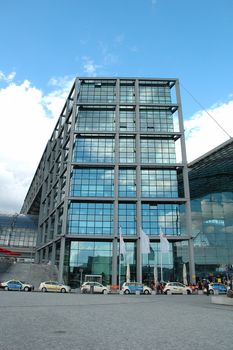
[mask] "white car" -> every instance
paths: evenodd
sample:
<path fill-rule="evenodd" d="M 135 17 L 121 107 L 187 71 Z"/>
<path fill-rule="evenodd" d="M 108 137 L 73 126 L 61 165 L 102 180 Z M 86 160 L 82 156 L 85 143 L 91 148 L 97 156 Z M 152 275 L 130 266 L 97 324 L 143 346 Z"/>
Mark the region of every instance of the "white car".
<path fill-rule="evenodd" d="M 184 284 L 177 282 L 167 282 L 163 290 L 164 295 L 165 294 L 168 294 L 170 292 L 172 294 L 192 294 L 192 289 L 189 287 L 184 285 Z"/>
<path fill-rule="evenodd" d="M 39 287 L 39 291 L 46 292 L 54 292 L 69 293 L 71 291 L 71 287 L 63 284 L 56 281 L 44 281 L 46 282 L 41 282 Z"/>
<path fill-rule="evenodd" d="M 124 283 L 123 283 L 122 287 L 121 291 L 122 290 L 124 294 L 136 294 L 136 292 L 140 293 L 141 294 L 150 294 L 152 293 L 152 289 L 149 287 L 144 285 L 144 284 L 136 282 L 126 282 Z"/>
<path fill-rule="evenodd" d="M 106 294 L 110 293 L 110 289 L 102 284 L 97 282 L 93 282 L 89 281 L 82 284 L 81 289 L 81 293 L 99 293 Z"/>
<path fill-rule="evenodd" d="M 34 290 L 34 286 L 31 284 L 27 283 L 17 280 L 8 280 L 10 281 L 0 283 L 2 289 L 9 291 L 8 290 L 28 291 L 32 291 Z"/>

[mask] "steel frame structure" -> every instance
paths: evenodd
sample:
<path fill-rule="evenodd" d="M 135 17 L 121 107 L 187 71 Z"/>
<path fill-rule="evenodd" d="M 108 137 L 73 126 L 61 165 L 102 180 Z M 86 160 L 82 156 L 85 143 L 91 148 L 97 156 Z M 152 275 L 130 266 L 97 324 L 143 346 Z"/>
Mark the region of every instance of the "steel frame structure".
<path fill-rule="evenodd" d="M 179 80 L 175 78 L 101 78 L 77 77 L 72 87 L 50 139 L 47 144 L 21 209 L 21 213 L 39 215 L 39 231 L 37 245 L 36 262 L 45 262 L 50 260 L 54 263 L 59 263 L 59 279 L 63 280 L 65 248 L 66 241 L 73 240 L 104 240 L 113 242 L 112 261 L 112 283 L 117 284 L 117 261 L 119 236 L 118 231 L 118 209 L 119 197 L 116 190 L 112 198 L 97 198 L 101 202 L 110 202 L 114 204 L 114 232 L 112 236 L 87 236 L 67 234 L 68 206 L 70 202 L 78 200 L 70 195 L 70 177 L 73 167 L 78 165 L 73 162 L 73 146 L 79 131 L 75 130 L 75 122 L 80 106 L 97 105 L 95 106 L 110 105 L 114 107 L 116 115 L 115 131 L 100 131 L 82 132 L 82 134 L 89 135 L 94 134 L 115 137 L 116 161 L 112 164 L 107 164 L 115 170 L 114 185 L 118 189 L 119 179 L 118 175 L 119 165 L 119 139 L 122 134 L 134 136 L 136 141 L 136 160 L 134 164 L 136 170 L 137 188 L 136 198 L 133 199 L 137 209 L 137 237 L 124 237 L 124 239 L 139 242 L 140 238 L 141 216 L 141 205 L 143 201 L 141 197 L 140 178 L 140 169 L 144 167 L 149 168 L 175 169 L 181 174 L 183 182 L 184 196 L 176 198 L 147 198 L 147 202 L 184 204 L 186 215 L 186 234 L 182 236 L 168 236 L 169 242 L 175 242 L 183 240 L 188 241 L 189 251 L 189 261 L 190 281 L 195 283 L 195 270 L 192 237 L 190 200 L 188 174 L 183 121 L 179 84 Z M 139 85 L 141 81 L 155 82 L 164 84 L 175 91 L 176 103 L 162 104 L 150 103 L 144 105 L 161 108 L 169 108 L 173 113 L 177 111 L 179 131 L 172 132 L 140 131 L 140 124 L 139 109 L 141 105 L 139 98 Z M 141 136 L 168 139 L 180 142 L 181 162 L 173 164 L 142 164 L 140 158 L 140 138 Z M 116 88 L 115 101 L 109 103 L 103 102 L 91 102 L 81 103 L 78 99 L 82 82 L 87 80 L 100 81 L 114 81 Z M 125 132 L 119 130 L 119 112 L 121 104 L 120 99 L 120 84 L 122 80 L 127 81 L 133 81 L 135 88 L 135 102 L 126 104 L 135 107 L 136 125 L 135 131 Z M 137 280 L 142 281 L 141 263 L 140 244 L 138 244 L 137 253 Z M 96 200 L 95 198 L 83 197 L 78 201 L 87 201 Z M 149 237 L 154 242 L 159 241 L 159 235 Z M 132 198 L 124 198 L 124 202 L 132 202 Z M 105 163 L 98 163 L 98 167 L 105 166 Z M 89 163 L 90 167 L 94 165 Z"/>

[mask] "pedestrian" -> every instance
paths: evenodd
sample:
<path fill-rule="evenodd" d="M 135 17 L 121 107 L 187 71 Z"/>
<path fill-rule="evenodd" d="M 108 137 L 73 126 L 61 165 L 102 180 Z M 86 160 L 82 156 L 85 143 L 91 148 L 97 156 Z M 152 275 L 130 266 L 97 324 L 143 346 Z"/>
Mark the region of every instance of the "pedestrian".
<path fill-rule="evenodd" d="M 209 284 L 207 280 L 204 280 L 203 286 L 206 291 L 206 294 L 208 297 L 209 293 Z"/>

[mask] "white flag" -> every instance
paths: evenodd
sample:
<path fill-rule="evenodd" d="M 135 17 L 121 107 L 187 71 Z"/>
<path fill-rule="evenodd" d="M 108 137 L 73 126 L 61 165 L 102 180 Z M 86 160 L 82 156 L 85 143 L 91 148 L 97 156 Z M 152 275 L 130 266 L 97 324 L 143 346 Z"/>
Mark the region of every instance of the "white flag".
<path fill-rule="evenodd" d="M 150 242 L 149 237 L 141 228 L 140 232 L 141 242 L 141 253 L 144 254 L 149 254 L 150 252 Z"/>
<path fill-rule="evenodd" d="M 121 226 L 120 229 L 120 255 L 121 253 L 124 257 L 126 254 L 126 249 L 124 239 L 123 241 Z"/>
<path fill-rule="evenodd" d="M 168 253 L 169 251 L 169 242 L 166 237 L 164 233 L 163 233 L 161 229 L 160 234 L 160 249 L 161 253 Z"/>

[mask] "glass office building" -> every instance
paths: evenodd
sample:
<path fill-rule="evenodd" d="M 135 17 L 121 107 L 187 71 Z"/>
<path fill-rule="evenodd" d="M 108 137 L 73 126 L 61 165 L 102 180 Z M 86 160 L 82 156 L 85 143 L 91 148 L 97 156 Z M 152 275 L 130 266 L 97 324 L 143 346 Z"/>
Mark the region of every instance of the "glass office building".
<path fill-rule="evenodd" d="M 76 79 L 51 137 L 44 152 L 22 207 L 22 213 L 39 215 L 39 228 L 36 258 L 38 262 L 51 261 L 59 266 L 59 278 L 74 286 L 79 286 L 86 274 L 102 275 L 103 283 L 117 285 L 120 272 L 121 281 L 125 281 L 126 267 L 130 266 L 131 280 L 152 282 L 154 278 L 154 266 L 158 268 L 159 280 L 162 269 L 164 280 L 182 280 L 182 267 L 186 262 L 191 282 L 195 280 L 195 276 L 189 193 L 188 170 L 186 158 L 182 112 L 178 79 L 108 78 L 81 78 Z M 150 254 L 141 254 L 140 233 L 141 229 L 150 237 L 151 249 Z M 169 240 L 169 251 L 161 256 L 159 235 L 162 230 Z M 119 236 L 120 228 L 126 245 L 126 254 L 123 258 L 119 253 Z M 178 187 L 178 175 L 183 181 Z"/>
<path fill-rule="evenodd" d="M 233 274 L 233 143 L 231 139 L 189 164 L 190 171 L 189 174 L 191 201 L 192 213 L 192 231 L 194 246 L 195 264 L 197 280 L 208 277 L 211 281 L 219 278 L 228 280 Z"/>

